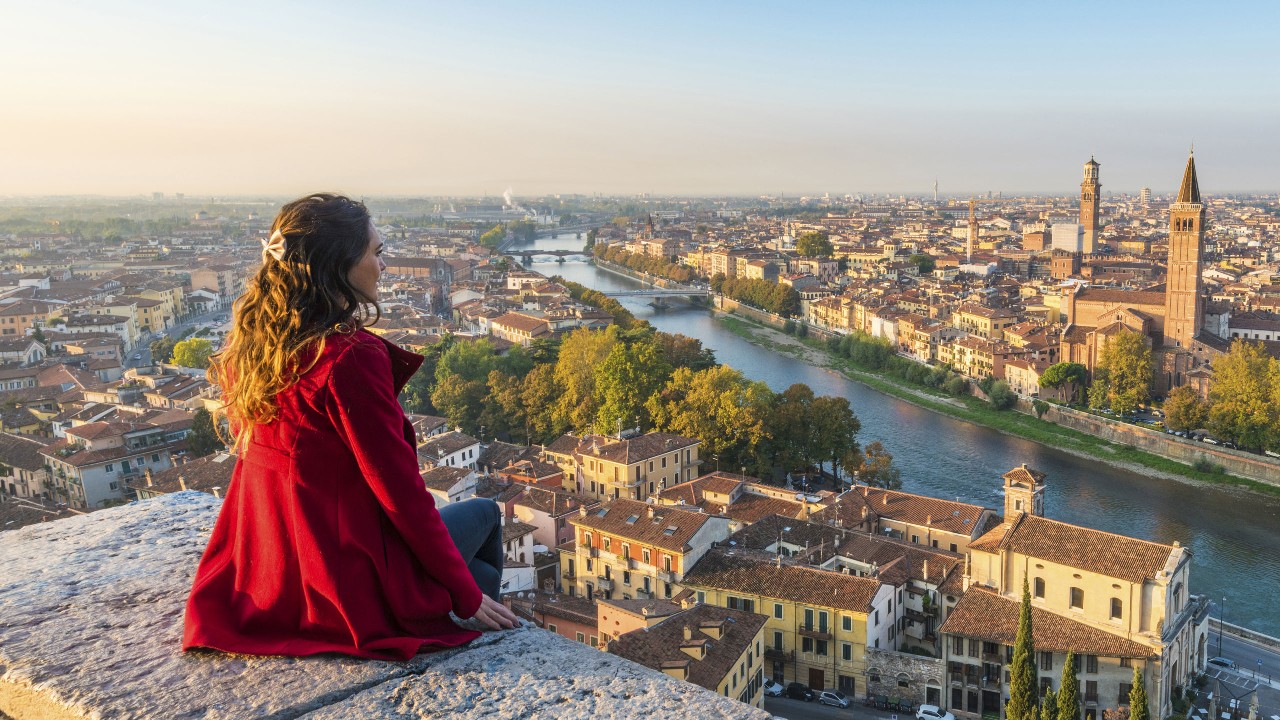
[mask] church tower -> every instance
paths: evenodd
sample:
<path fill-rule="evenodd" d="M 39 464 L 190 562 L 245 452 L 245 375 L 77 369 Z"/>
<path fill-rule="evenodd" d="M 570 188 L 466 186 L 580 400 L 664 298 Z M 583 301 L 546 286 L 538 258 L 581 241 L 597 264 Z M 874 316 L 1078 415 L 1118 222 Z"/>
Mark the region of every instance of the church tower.
<path fill-rule="evenodd" d="M 1188 160 L 1176 201 L 1170 207 L 1169 251 L 1167 265 L 1164 336 L 1162 344 L 1166 347 L 1188 347 L 1200 332 L 1203 314 L 1201 260 L 1203 249 L 1205 211 L 1201 200 L 1193 153 Z"/>
<path fill-rule="evenodd" d="M 1004 522 L 1011 524 L 1022 514 L 1030 514 L 1044 518 L 1044 495 L 1046 474 L 1030 468 L 1025 463 L 1003 475 L 1005 499 L 1004 506 Z"/>
<path fill-rule="evenodd" d="M 974 246 L 977 244 L 979 235 L 979 223 L 976 217 L 975 210 L 976 201 L 971 198 L 969 205 L 968 230 L 966 244 L 966 263 L 972 263 L 972 254 Z"/>
<path fill-rule="evenodd" d="M 1094 254 L 1097 250 L 1099 203 L 1100 197 L 1099 164 L 1092 157 L 1084 166 L 1084 178 L 1081 185 L 1081 194 L 1079 218 L 1079 222 L 1083 229 L 1083 253 L 1088 254 Z"/>

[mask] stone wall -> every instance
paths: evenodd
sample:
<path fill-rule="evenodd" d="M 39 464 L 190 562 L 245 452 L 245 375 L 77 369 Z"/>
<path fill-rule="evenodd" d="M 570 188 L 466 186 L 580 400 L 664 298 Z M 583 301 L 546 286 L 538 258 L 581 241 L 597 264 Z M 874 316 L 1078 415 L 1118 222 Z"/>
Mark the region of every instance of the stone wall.
<path fill-rule="evenodd" d="M 1221 466 L 1231 475 L 1280 486 L 1280 463 L 1266 457 L 1170 435 L 1164 432 L 1051 404 L 1042 419 L 1117 443 L 1131 446 L 1190 465 L 1199 460 L 1205 460 Z M 1029 402 L 1020 401 L 1017 410 L 1030 414 L 1035 414 Z"/>
<path fill-rule="evenodd" d="M 940 705 L 945 666 L 941 659 L 880 649 L 867 648 L 866 653 L 866 666 L 868 671 L 867 690 L 871 695 L 882 695 L 911 701 L 917 704 L 929 702 Z M 936 688 L 939 697 L 930 699 L 927 692 L 928 687 Z M 907 687 L 900 686 L 900 681 L 906 681 Z"/>
<path fill-rule="evenodd" d="M 642 717 L 769 718 L 766 712 L 533 627 L 486 634 L 464 648 L 418 656 L 406 663 L 382 662 L 337 656 L 302 658 L 236 656 L 210 652 L 180 653 L 183 608 L 195 568 L 221 503 L 205 493 L 185 492 L 72 518 L 0 533 L 0 717 L 52 719 L 73 718 L 317 718 L 619 718 Z"/>

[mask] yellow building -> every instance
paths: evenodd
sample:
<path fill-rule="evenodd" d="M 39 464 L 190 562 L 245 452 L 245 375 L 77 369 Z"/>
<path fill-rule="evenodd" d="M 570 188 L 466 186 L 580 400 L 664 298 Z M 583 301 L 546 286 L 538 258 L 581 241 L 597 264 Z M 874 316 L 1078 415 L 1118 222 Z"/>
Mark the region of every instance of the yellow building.
<path fill-rule="evenodd" d="M 795 564 L 765 552 L 720 547 L 708 552 L 685 576 L 683 586 L 694 591 L 699 602 L 761 614 L 767 618 L 764 628 L 766 675 L 776 682 L 800 681 L 815 689 L 834 688 L 853 696 L 865 690 L 866 648 L 896 649 L 892 634 L 902 613 L 892 588 L 875 579 Z"/>
<path fill-rule="evenodd" d="M 1040 684 L 1056 690 L 1067 650 L 1074 650 L 1082 663 L 1079 675 L 1084 719 L 1100 719 L 1103 709 L 1125 705 L 1134 667 L 1143 673 L 1153 717 L 1172 715 L 1172 699 L 1205 667 L 1209 602 L 1188 594 L 1191 553 L 1176 542 L 1167 546 L 1043 518 L 1044 474 L 1022 466 L 1005 474 L 1005 520 L 970 545 L 969 587 L 941 629 L 948 668 L 950 710 L 973 718 L 1001 709 L 1009 691 L 1005 670 L 1011 657 L 1024 581 L 1031 595 Z"/>
<path fill-rule="evenodd" d="M 1017 323 L 1018 319 L 1015 313 L 1006 309 L 988 307 L 969 304 L 963 304 L 951 315 L 951 321 L 954 326 L 967 333 L 987 339 L 996 340 L 1002 339 L 1004 329 Z"/>
<path fill-rule="evenodd" d="M 544 458 L 560 467 L 565 473 L 564 489 L 602 500 L 622 498 L 643 501 L 668 487 L 691 480 L 698 475 L 699 460 L 698 453 L 699 440 L 669 433 L 652 432 L 642 436 L 626 439 L 590 434 L 582 437 L 566 434 L 544 449 Z"/>

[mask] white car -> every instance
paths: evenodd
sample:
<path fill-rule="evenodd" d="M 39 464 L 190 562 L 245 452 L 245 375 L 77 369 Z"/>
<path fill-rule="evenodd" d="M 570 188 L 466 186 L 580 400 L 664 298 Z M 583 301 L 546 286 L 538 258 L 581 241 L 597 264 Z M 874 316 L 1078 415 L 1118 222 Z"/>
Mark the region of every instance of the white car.
<path fill-rule="evenodd" d="M 763 688 L 765 696 L 778 697 L 784 693 L 784 686 L 771 680 L 765 679 Z"/>
<path fill-rule="evenodd" d="M 941 710 L 938 706 L 924 704 L 920 706 L 917 711 L 915 717 L 919 720 L 956 720 L 952 713 Z"/>
<path fill-rule="evenodd" d="M 850 704 L 848 699 L 843 693 L 832 690 L 823 690 L 818 694 L 817 701 L 821 704 L 836 706 L 842 708 L 847 708 Z"/>

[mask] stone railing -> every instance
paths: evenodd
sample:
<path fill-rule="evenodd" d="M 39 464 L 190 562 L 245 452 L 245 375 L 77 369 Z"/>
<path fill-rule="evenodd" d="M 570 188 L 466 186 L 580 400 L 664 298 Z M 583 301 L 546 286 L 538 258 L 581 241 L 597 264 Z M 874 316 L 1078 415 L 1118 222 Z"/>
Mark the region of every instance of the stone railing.
<path fill-rule="evenodd" d="M 763 711 L 533 627 L 487 634 L 464 648 L 418 656 L 404 663 L 371 661 L 334 655 L 308 658 L 259 657 L 179 652 L 183 608 L 194 570 L 221 503 L 205 493 L 184 492 L 77 517 L 0 533 L 0 717 L 27 718 L 310 718 L 619 718 L 640 717 L 769 718 Z"/>

